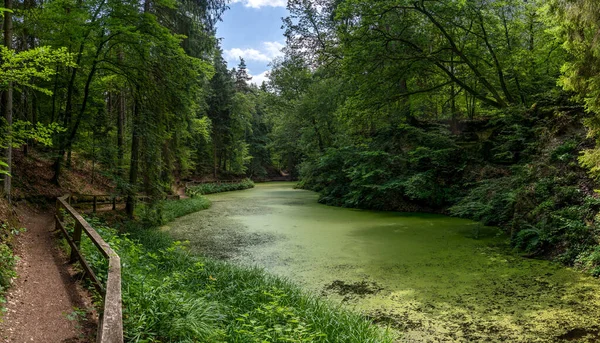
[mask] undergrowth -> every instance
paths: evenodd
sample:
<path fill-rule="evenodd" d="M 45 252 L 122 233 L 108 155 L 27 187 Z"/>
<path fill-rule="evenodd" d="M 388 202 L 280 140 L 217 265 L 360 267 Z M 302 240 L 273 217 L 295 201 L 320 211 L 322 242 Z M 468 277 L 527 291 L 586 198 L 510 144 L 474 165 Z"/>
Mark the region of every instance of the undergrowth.
<path fill-rule="evenodd" d="M 90 218 L 89 222 L 122 258 L 122 276 L 124 333 L 127 342 L 228 342 L 232 343 L 295 342 L 350 343 L 391 342 L 389 335 L 359 315 L 333 305 L 301 291 L 298 287 L 283 279 L 270 275 L 258 268 L 244 268 L 220 261 L 197 256 L 190 253 L 185 243 L 175 242 L 164 232 L 144 225 L 140 222 L 126 222 L 121 229 L 129 233 L 124 235 L 109 227 L 97 218 Z M 86 238 L 82 242 L 82 250 L 102 280 L 106 280 L 107 264 L 91 242 Z M 185 214 L 187 206 L 174 203 L 162 206 L 164 218 L 173 218 L 178 214 Z"/>
<path fill-rule="evenodd" d="M 163 200 L 158 201 L 152 204 L 139 204 L 136 209 L 136 216 L 144 226 L 158 226 L 163 225 L 179 217 L 209 208 L 211 204 L 209 200 L 204 197 L 194 197 L 192 198 L 181 199 L 177 201 Z"/>
<path fill-rule="evenodd" d="M 234 183 L 209 183 L 199 184 L 195 186 L 186 189 L 186 193 L 188 196 L 195 197 L 201 195 L 211 194 L 231 191 L 242 190 L 252 188 L 255 186 L 253 181 L 249 179 L 245 179 L 241 181 Z"/>
<path fill-rule="evenodd" d="M 302 187 L 319 192 L 321 202 L 332 205 L 394 211 L 434 211 L 480 221 L 487 225 L 499 226 L 510 236 L 513 247 L 526 255 L 553 259 L 600 276 L 600 250 L 599 246 L 600 199 L 594 189 L 598 185 L 579 164 L 581 152 L 593 145 L 581 123 L 587 113 L 564 100 L 549 98 L 528 110 L 520 109 L 507 110 L 499 116 L 476 125 L 460 135 L 453 135 L 438 124 L 422 123 L 415 127 L 405 125 L 395 129 L 378 131 L 370 141 L 343 147 L 330 148 L 318 157 L 306 160 L 301 167 Z"/>
<path fill-rule="evenodd" d="M 17 276 L 15 270 L 16 262 L 18 261 L 18 257 L 14 253 L 14 244 L 16 236 L 17 236 L 26 229 L 18 227 L 18 221 L 10 215 L 6 215 L 6 219 L 4 216 L 0 217 L 0 308 L 4 313 L 4 304 L 6 301 L 4 294 L 10 285 L 13 278 Z"/>

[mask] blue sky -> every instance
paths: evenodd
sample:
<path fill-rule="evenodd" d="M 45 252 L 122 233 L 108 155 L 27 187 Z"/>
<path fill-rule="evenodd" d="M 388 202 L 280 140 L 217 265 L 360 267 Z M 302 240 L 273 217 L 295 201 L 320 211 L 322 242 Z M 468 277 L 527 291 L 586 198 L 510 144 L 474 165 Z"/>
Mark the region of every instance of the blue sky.
<path fill-rule="evenodd" d="M 239 56 L 243 57 L 247 65 L 249 72 L 253 77 L 252 82 L 260 85 L 266 77 L 271 60 L 281 54 L 280 50 L 285 46 L 284 32 L 281 28 L 282 24 L 281 18 L 288 16 L 285 7 L 287 0 L 231 0 L 230 9 L 226 11 L 221 22 L 217 23 L 217 37 L 221 38 L 221 45 L 224 52 L 224 58 L 228 63 L 230 69 L 239 65 Z"/>

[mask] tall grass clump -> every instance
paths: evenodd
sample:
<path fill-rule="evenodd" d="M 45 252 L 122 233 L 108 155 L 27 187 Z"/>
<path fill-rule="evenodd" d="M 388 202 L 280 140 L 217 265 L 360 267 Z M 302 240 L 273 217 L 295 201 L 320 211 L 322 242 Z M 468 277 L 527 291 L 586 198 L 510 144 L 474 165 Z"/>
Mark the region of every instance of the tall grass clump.
<path fill-rule="evenodd" d="M 168 200 L 162 200 L 152 204 L 140 204 L 136 210 L 136 216 L 144 226 L 158 226 L 163 225 L 177 218 L 209 208 L 211 204 L 210 200 L 204 197 L 195 197 L 191 198 L 181 199 L 176 201 Z"/>
<path fill-rule="evenodd" d="M 249 179 L 245 179 L 241 181 L 236 183 L 209 183 L 199 184 L 195 186 L 187 188 L 186 193 L 189 196 L 194 197 L 200 195 L 212 194 L 230 191 L 242 190 L 246 189 L 253 188 L 255 185 L 253 181 Z"/>
<path fill-rule="evenodd" d="M 126 342 L 196 342 L 225 343 L 302 342 L 331 343 L 336 342 L 361 343 L 392 342 L 388 334 L 359 315 L 324 301 L 302 291 L 298 287 L 283 279 L 267 274 L 262 269 L 240 267 L 232 264 L 191 254 L 185 243 L 175 242 L 165 233 L 155 228 L 144 227 L 139 221 L 126 223 L 128 234 L 121 234 L 94 217 L 88 221 L 122 258 L 123 316 Z M 105 280 L 107 267 L 99 253 L 89 240 L 83 239 L 82 249 L 101 279 Z M 178 211 L 178 207 L 174 205 L 168 208 Z"/>
<path fill-rule="evenodd" d="M 211 204 L 210 200 L 204 197 L 194 197 L 196 198 L 181 199 L 177 201 L 170 201 L 166 200 L 161 202 L 162 212 L 162 225 L 172 221 L 177 218 L 180 217 L 209 208 Z"/>

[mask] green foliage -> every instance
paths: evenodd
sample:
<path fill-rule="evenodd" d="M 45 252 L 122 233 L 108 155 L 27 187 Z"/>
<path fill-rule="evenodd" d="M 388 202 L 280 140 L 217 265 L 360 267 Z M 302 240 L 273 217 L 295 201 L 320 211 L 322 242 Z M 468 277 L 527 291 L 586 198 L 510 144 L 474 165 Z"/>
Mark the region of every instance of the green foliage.
<path fill-rule="evenodd" d="M 53 142 L 52 139 L 54 134 L 64 132 L 63 128 L 57 124 L 53 123 L 46 125 L 38 122 L 36 126 L 26 121 L 19 120 L 12 123 L 12 124 L 8 129 L 9 134 L 0 137 L 0 147 L 6 147 L 9 143 L 13 148 L 18 148 L 27 143 L 28 140 L 34 141 L 45 146 L 52 146 Z M 9 175 L 8 170 L 9 165 L 0 159 L 0 175 Z M 0 122 L 5 122 L 3 118 Z"/>
<path fill-rule="evenodd" d="M 469 218 L 480 221 L 486 225 L 500 225 L 510 223 L 514 215 L 514 209 L 517 199 L 517 195 L 519 190 L 513 177 L 503 177 L 495 179 L 488 179 L 480 182 L 471 189 L 468 193 L 449 209 L 451 214 L 460 217 Z"/>
<path fill-rule="evenodd" d="M 587 271 L 591 274 L 596 277 L 600 277 L 600 246 L 596 245 L 596 246 L 591 247 L 586 251 L 582 253 L 577 257 L 575 261 L 575 265 L 582 269 Z"/>
<path fill-rule="evenodd" d="M 164 201 L 160 204 L 162 208 L 163 213 L 162 224 L 167 223 L 172 221 L 176 218 L 202 210 L 209 208 L 211 204 L 209 200 L 204 197 L 198 197 L 196 198 L 182 199 L 175 201 Z"/>
<path fill-rule="evenodd" d="M 568 140 L 559 145 L 553 152 L 552 150 L 551 160 L 556 161 L 563 162 L 567 162 L 573 159 L 576 155 L 578 143 L 574 140 Z"/>
<path fill-rule="evenodd" d="M 307 324 L 299 315 L 299 311 L 295 308 L 290 306 L 286 306 L 284 300 L 287 296 L 283 291 L 277 288 L 264 291 L 264 295 L 268 298 L 266 302 L 259 304 L 259 307 L 250 312 L 246 313 L 235 319 L 235 324 L 232 328 L 233 332 L 232 342 L 251 342 L 255 343 L 270 342 L 313 342 L 328 335 L 311 329 L 311 324 Z"/>
<path fill-rule="evenodd" d="M 495 121 L 499 128 L 490 138 L 492 157 L 489 161 L 497 163 L 482 169 L 480 179 L 473 183 L 466 194 L 448 210 L 454 215 L 475 219 L 489 225 L 498 225 L 510 233 L 514 247 L 530 255 L 543 255 L 550 256 L 568 265 L 577 264 L 589 270 L 594 269 L 589 259 L 584 263 L 580 261 L 598 244 L 596 237 L 597 221 L 595 217 L 600 209 L 598 200 L 591 194 L 587 193 L 584 184 L 592 181 L 585 177 L 585 172 L 575 163 L 580 150 L 585 143 L 581 133 L 580 118 L 573 116 L 564 121 L 562 115 L 551 108 L 532 111 L 523 116 L 508 116 Z M 557 137 L 557 132 L 564 136 Z"/>
<path fill-rule="evenodd" d="M 13 227 L 7 223 L 0 223 L 0 299 L 3 299 L 2 295 L 10 285 L 11 279 L 17 276 L 14 269 L 18 260 L 18 257 L 14 255 L 13 248 L 13 242 L 15 237 L 25 230 L 24 228 L 18 229 Z"/>
<path fill-rule="evenodd" d="M 149 204 L 145 204 L 138 207 L 138 209 L 140 220 L 144 225 L 151 226 L 157 226 L 165 224 L 179 217 L 209 208 L 211 204 L 209 200 L 204 197 L 195 197 L 177 200 L 164 200 Z"/>
<path fill-rule="evenodd" d="M 254 187 L 254 182 L 249 179 L 245 179 L 239 182 L 227 182 L 204 183 L 193 186 L 186 189 L 186 194 L 193 198 L 201 195 L 218 193 L 232 191 L 248 189 Z"/>
<path fill-rule="evenodd" d="M 519 249 L 527 253 L 537 253 L 541 246 L 542 242 L 541 234 L 539 230 L 534 228 L 530 229 L 524 229 L 518 232 L 514 240 L 514 246 Z"/>
<path fill-rule="evenodd" d="M 406 201 L 412 201 L 425 206 L 440 207 L 454 200 L 457 195 L 457 189 L 453 182 L 460 179 L 465 160 L 459 148 L 447 135 L 447 131 L 442 128 L 427 130 L 407 125 L 403 125 L 394 129 L 380 132 L 370 145 L 363 144 L 328 150 L 315 161 L 305 161 L 301 168 L 302 186 L 320 192 L 322 202 L 336 205 L 391 210 L 400 210 Z"/>
<path fill-rule="evenodd" d="M 48 47 L 40 47 L 19 52 L 0 45 L 0 89 L 6 89 L 11 82 L 17 86 L 28 87 L 48 95 L 52 94 L 51 90 L 39 86 L 40 81 L 48 81 L 52 76 L 56 74 L 56 66 L 57 64 L 69 67 L 75 67 L 72 54 L 68 53 L 67 49 L 63 47 L 55 49 Z"/>
<path fill-rule="evenodd" d="M 588 136 L 596 140 L 596 147 L 585 149 L 579 159 L 582 166 L 589 170 L 591 176 L 597 179 L 600 178 L 599 164 L 600 160 L 600 153 L 598 146 L 600 139 L 600 123 L 598 115 L 600 107 L 599 97 L 600 91 L 599 83 L 600 79 L 600 74 L 595 66 L 599 61 L 600 46 L 595 36 L 599 28 L 600 8 L 597 2 L 592 0 L 551 0 L 545 7 L 548 20 L 557 24 L 553 31 L 555 35 L 564 41 L 564 47 L 573 57 L 564 63 L 561 70 L 562 74 L 558 83 L 566 90 L 574 92 L 574 97 L 583 104 L 592 115 L 585 120 L 588 130 Z"/>
<path fill-rule="evenodd" d="M 1 160 L 0 161 L 0 175 L 10 175 L 10 172 L 9 174 L 8 169 L 9 165 Z"/>
<path fill-rule="evenodd" d="M 53 135 L 66 131 L 66 129 L 62 127 L 57 123 L 52 123 L 45 125 L 39 122 L 35 124 L 25 121 L 19 120 L 14 122 L 11 127 L 11 135 L 10 140 L 13 147 L 17 148 L 23 145 L 29 140 L 34 141 L 44 146 L 48 147 L 53 145 Z"/>
<path fill-rule="evenodd" d="M 10 286 L 10 282 L 12 278 L 16 277 L 16 274 L 14 270 L 17 259 L 14 255 L 11 247 L 4 243 L 0 243 L 0 292 L 3 292 Z"/>

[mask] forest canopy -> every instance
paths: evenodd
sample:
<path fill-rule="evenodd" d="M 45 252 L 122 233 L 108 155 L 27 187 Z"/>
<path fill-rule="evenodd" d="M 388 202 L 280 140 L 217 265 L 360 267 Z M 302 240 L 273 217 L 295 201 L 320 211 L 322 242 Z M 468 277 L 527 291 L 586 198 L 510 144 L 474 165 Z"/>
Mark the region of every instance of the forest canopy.
<path fill-rule="evenodd" d="M 511 233 L 514 243 L 541 255 L 559 246 L 568 263 L 575 263 L 578 254 L 593 248 L 596 207 L 594 188 L 600 169 L 598 99 L 598 29 L 600 6 L 593 0 L 555 0 L 551 1 L 489 0 L 288 0 L 288 15 L 282 22 L 286 40 L 283 55 L 272 62 L 268 80 L 261 85 L 254 84 L 242 57 L 233 69 L 225 62 L 215 28 L 227 6 L 226 0 L 85 0 L 4 0 L 0 73 L 5 156 L 2 160 L 5 195 L 11 195 L 12 155 L 30 145 L 53 162 L 53 183 L 60 184 L 64 168 L 72 168 L 75 155 L 94 161 L 116 186 L 115 192 L 128 198 L 127 212 L 133 216 L 136 194 L 142 193 L 156 200 L 185 180 L 197 178 L 264 179 L 285 174 L 300 178 L 301 186 L 320 192 L 322 202 L 334 205 L 391 210 L 413 210 L 451 213 L 502 226 Z M 574 229 L 579 240 L 574 252 L 569 251 Z"/>

